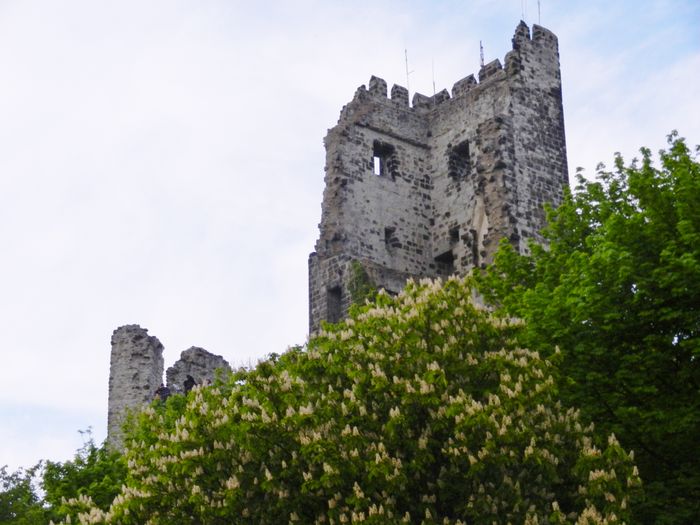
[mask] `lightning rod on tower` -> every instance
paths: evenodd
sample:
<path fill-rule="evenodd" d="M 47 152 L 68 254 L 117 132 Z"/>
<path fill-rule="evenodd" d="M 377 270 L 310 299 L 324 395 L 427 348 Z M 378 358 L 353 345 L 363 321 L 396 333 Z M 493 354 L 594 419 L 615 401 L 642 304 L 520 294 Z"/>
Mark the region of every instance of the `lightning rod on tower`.
<path fill-rule="evenodd" d="M 409 71 L 408 58 L 407 50 L 405 47 L 405 60 L 406 80 L 406 88 L 410 96 L 409 75 L 414 71 Z"/>

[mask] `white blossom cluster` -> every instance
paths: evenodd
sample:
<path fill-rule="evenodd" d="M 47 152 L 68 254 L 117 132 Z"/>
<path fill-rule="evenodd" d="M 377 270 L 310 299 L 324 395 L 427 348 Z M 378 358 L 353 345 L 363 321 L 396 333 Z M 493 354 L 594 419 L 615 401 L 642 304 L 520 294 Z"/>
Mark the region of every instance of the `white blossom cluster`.
<path fill-rule="evenodd" d="M 345 322 L 327 327 L 304 348 L 292 349 L 278 358 L 234 375 L 229 382 L 212 387 L 197 387 L 185 397 L 175 396 L 164 406 L 148 407 L 129 431 L 129 481 L 107 512 L 96 511 L 87 500 L 81 503 L 80 523 L 221 523 L 292 524 L 397 523 L 444 524 L 540 523 L 619 524 L 628 518 L 630 501 L 641 481 L 631 459 L 612 436 L 606 445 L 593 442 L 592 429 L 581 424 L 576 410 L 563 407 L 556 401 L 555 367 L 536 353 L 517 347 L 513 335 L 519 323 L 492 319 L 488 313 L 474 306 L 468 280 L 451 279 L 445 284 L 435 280 L 410 283 L 397 299 L 381 294 L 375 304 L 365 306 Z"/>

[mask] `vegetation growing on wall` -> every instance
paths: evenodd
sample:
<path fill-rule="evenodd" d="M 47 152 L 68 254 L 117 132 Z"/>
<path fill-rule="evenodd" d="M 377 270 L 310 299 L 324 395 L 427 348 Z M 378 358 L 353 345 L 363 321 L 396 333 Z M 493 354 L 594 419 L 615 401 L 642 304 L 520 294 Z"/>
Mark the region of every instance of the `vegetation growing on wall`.
<path fill-rule="evenodd" d="M 377 291 L 376 285 L 372 281 L 365 268 L 360 261 L 354 260 L 350 263 L 350 276 L 348 284 L 348 290 L 350 294 L 352 304 L 357 305 L 363 305 L 367 300 L 372 301 L 376 297 Z"/>

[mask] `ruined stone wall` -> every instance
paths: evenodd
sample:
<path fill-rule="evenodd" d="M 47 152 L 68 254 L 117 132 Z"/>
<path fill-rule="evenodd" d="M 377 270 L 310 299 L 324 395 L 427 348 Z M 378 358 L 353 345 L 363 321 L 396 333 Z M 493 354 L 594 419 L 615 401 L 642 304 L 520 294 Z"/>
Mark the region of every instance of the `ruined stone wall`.
<path fill-rule="evenodd" d="M 388 97 L 386 81 L 372 76 L 368 88 L 359 87 L 352 101 L 343 108 L 337 125 L 329 131 L 325 141 L 327 157 L 320 235 L 309 261 L 309 316 L 311 333 L 319 328 L 321 320 L 340 321 L 350 304 L 349 282 L 353 260 L 361 264 L 376 286 L 398 293 L 408 277 L 460 275 L 491 261 L 500 239 L 506 237 L 523 252 L 530 237 L 540 240 L 537 232 L 544 226 L 544 203 L 558 204 L 568 181 L 557 39 L 550 31 L 534 25 L 532 38 L 528 27 L 521 21 L 513 38 L 513 49 L 505 58 L 505 68 L 498 59 L 481 68 L 478 83 L 472 74 L 454 84 L 451 95 L 445 90 L 431 97 L 415 94 L 409 107 L 407 89 L 394 85 Z"/>
<path fill-rule="evenodd" d="M 221 374 L 221 379 L 224 379 L 225 374 L 231 372 L 231 368 L 226 360 L 221 356 L 213 354 L 202 348 L 196 347 L 191 347 L 181 353 L 180 359 L 166 371 L 166 383 L 172 392 L 181 394 L 184 390 L 184 385 L 188 375 L 192 377 L 196 385 L 211 384 L 217 378 L 217 374 Z"/>
<path fill-rule="evenodd" d="M 163 382 L 164 361 L 163 356 L 163 345 L 156 337 L 148 335 L 148 330 L 136 325 L 125 325 L 114 330 L 111 341 L 108 412 L 108 429 L 107 444 L 117 450 L 123 450 L 122 427 L 126 414 L 131 410 L 137 410 L 154 400 L 156 391 Z M 224 358 L 197 347 L 192 347 L 181 353 L 180 359 L 167 370 L 167 384 L 172 393 L 182 393 L 185 380 L 189 374 L 197 385 L 213 382 L 219 373 L 231 372 L 231 368 Z"/>

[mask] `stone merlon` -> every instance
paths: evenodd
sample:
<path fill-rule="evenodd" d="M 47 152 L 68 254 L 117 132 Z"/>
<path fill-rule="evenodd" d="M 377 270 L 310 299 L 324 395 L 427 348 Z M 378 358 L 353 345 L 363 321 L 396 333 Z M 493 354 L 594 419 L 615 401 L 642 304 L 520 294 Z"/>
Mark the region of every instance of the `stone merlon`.
<path fill-rule="evenodd" d="M 532 45 L 558 53 L 558 40 L 555 34 L 543 27 L 535 24 L 532 30 L 532 38 L 530 34 L 530 29 L 522 20 L 516 28 L 512 41 L 512 50 L 517 51 L 521 50 L 523 45 Z M 452 97 L 462 96 L 482 82 L 489 79 L 496 73 L 504 69 L 500 59 L 494 59 L 482 67 L 478 73 L 479 81 L 471 74 L 456 82 L 452 89 Z M 387 98 L 387 82 L 382 78 L 372 75 L 368 84 L 369 88 L 363 85 L 358 88 L 355 94 L 355 99 L 362 98 L 362 94 L 369 94 L 376 98 Z M 445 89 L 432 97 L 415 92 L 411 105 L 419 111 L 429 109 L 445 100 L 445 93 L 450 96 Z M 406 106 L 409 99 L 408 90 L 402 86 L 394 84 L 391 90 L 390 100 Z M 512 56 L 510 52 L 506 57 L 506 65 Z"/>

